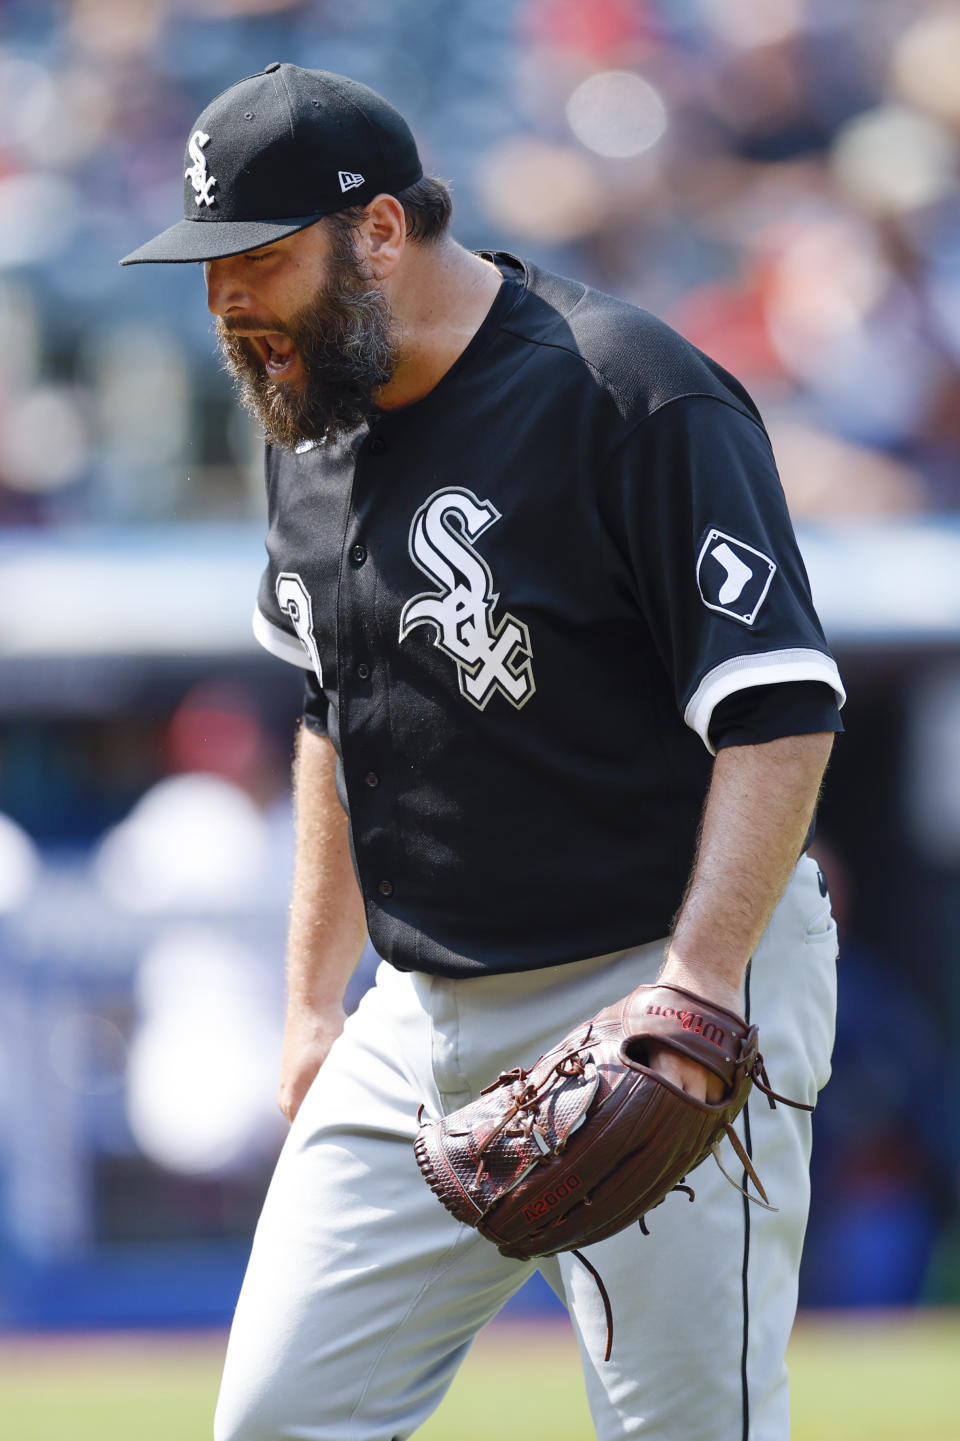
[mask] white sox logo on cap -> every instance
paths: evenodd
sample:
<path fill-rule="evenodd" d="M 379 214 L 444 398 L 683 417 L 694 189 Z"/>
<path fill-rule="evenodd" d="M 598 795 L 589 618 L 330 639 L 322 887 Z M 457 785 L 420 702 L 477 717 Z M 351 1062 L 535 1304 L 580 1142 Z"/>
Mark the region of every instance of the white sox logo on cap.
<path fill-rule="evenodd" d="M 211 136 L 198 129 L 192 136 L 189 142 L 189 154 L 194 163 L 185 173 L 185 179 L 189 180 L 196 192 L 195 203 L 198 207 L 204 202 L 209 208 L 216 202 L 211 192 L 216 183 L 216 178 L 208 175 L 206 158 L 200 147 L 207 146 Z"/>
<path fill-rule="evenodd" d="M 492 617 L 498 599 L 488 565 L 469 542 L 501 518 L 499 511 L 488 501 L 481 501 L 469 490 L 449 487 L 432 495 L 416 513 L 409 533 L 409 554 L 419 569 L 441 584 L 441 591 L 418 594 L 405 604 L 400 618 L 400 642 L 418 625 L 429 624 L 436 628 L 435 645 L 456 662 L 461 693 L 481 711 L 498 689 L 519 710 L 535 692 L 529 631 L 526 625 L 507 613 L 496 623 Z"/>

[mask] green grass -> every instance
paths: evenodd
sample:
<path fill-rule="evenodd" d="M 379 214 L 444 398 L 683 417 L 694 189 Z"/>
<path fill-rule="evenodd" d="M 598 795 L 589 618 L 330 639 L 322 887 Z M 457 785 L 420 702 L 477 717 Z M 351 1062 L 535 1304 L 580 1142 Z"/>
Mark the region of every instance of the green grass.
<path fill-rule="evenodd" d="M 8 1441 L 210 1441 L 210 1425 L 224 1343 L 222 1337 L 8 1338 L 0 1342 L 0 1434 Z M 870 1320 L 806 1318 L 798 1325 L 791 1347 L 794 1426 L 793 1441 L 960 1441 L 960 1313 L 942 1313 Z M 494 1434 L 506 1441 L 587 1441 L 592 1436 L 574 1343 L 566 1328 L 551 1329 L 550 1338 L 531 1343 L 528 1328 L 492 1326 L 479 1340 L 440 1410 L 418 1434 L 418 1441 L 487 1441 Z"/>
<path fill-rule="evenodd" d="M 97 1337 L 0 1340 L 0 1433 L 5 1441 L 210 1441 L 212 1416 L 224 1346 L 222 1337 Z"/>
<path fill-rule="evenodd" d="M 794 1441 L 960 1441 L 960 1313 L 919 1314 L 899 1320 L 879 1318 L 872 1322 L 804 1320 L 795 1329 L 790 1355 Z"/>

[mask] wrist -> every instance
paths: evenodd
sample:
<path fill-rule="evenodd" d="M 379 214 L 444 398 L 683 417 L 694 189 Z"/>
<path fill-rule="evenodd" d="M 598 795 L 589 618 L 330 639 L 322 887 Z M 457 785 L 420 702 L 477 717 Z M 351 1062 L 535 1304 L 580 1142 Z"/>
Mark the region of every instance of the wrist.
<path fill-rule="evenodd" d="M 663 964 L 657 978 L 657 983 L 678 986 L 737 1013 L 742 1014 L 743 1002 L 742 998 L 743 980 L 746 964 L 721 968 L 712 963 L 698 963 L 668 948 Z"/>
<path fill-rule="evenodd" d="M 343 1011 L 344 995 L 336 992 L 327 994 L 303 996 L 289 995 L 287 1002 L 287 1017 L 290 1022 L 308 1024 L 313 1020 L 323 1021 L 332 1012 Z"/>

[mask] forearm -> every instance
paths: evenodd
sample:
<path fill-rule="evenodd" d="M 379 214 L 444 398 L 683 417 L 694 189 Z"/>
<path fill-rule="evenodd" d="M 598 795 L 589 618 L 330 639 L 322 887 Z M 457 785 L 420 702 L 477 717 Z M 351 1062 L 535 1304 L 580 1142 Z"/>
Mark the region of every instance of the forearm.
<path fill-rule="evenodd" d="M 341 1002 L 366 940 L 365 913 L 350 854 L 347 819 L 335 792 L 336 756 L 330 741 L 303 728 L 299 733 L 295 769 L 296 860 L 292 887 L 287 955 L 288 996 L 290 1005 L 310 1009 Z"/>
<path fill-rule="evenodd" d="M 718 752 L 705 808 L 697 857 L 665 960 L 662 977 L 729 1005 L 739 994 L 746 966 L 794 869 L 813 814 L 833 740 L 830 732 L 788 737 L 758 745 L 728 747 Z"/>
<path fill-rule="evenodd" d="M 288 1000 L 279 1099 L 284 1114 L 292 1120 L 344 1023 L 343 997 L 366 940 L 365 913 L 350 854 L 347 819 L 337 797 L 335 786 L 335 755 L 330 742 L 303 729 L 298 741 L 295 775 L 296 858 L 291 904 L 287 968 Z"/>

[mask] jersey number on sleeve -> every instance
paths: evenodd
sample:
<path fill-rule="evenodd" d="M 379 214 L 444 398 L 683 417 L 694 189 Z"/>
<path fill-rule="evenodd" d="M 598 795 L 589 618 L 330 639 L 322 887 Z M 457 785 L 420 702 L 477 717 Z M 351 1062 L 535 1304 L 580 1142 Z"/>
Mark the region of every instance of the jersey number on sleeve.
<path fill-rule="evenodd" d="M 318 684 L 322 685 L 322 668 L 313 629 L 312 603 L 310 595 L 298 573 L 284 572 L 277 577 L 275 589 L 279 607 L 289 618 L 317 676 Z"/>

